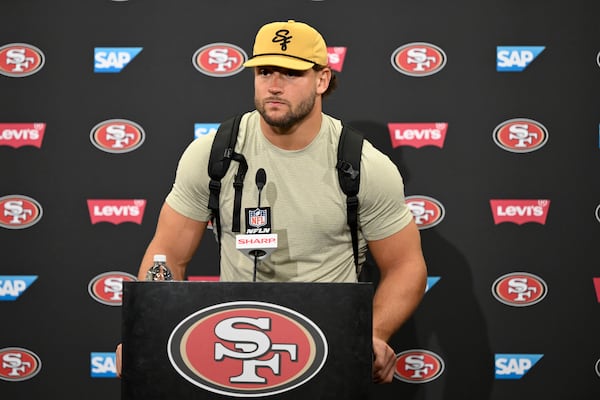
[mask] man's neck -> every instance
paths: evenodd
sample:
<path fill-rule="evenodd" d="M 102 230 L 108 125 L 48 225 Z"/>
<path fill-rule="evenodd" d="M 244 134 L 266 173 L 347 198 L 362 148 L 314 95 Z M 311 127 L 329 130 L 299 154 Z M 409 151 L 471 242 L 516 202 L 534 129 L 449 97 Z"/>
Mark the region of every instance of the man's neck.
<path fill-rule="evenodd" d="M 261 130 L 266 139 L 275 146 L 285 150 L 299 150 L 304 148 L 310 144 L 318 134 L 321 128 L 322 120 L 322 113 L 316 110 L 299 123 L 289 128 L 285 129 L 269 125 L 261 116 L 260 123 Z"/>

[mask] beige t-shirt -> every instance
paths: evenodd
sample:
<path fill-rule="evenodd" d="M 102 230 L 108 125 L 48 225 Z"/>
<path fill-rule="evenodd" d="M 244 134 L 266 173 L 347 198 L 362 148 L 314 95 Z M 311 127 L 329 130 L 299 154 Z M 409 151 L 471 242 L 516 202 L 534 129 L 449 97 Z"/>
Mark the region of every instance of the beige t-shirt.
<path fill-rule="evenodd" d="M 270 207 L 272 233 L 278 234 L 278 248 L 258 263 L 257 281 L 348 282 L 356 282 L 357 278 L 351 242 L 351 236 L 346 217 L 346 197 L 341 190 L 335 166 L 337 161 L 337 146 L 341 130 L 341 122 L 324 114 L 320 131 L 314 140 L 303 149 L 293 151 L 283 150 L 270 143 L 261 132 L 259 125 L 259 114 L 255 111 L 243 115 L 235 151 L 244 155 L 248 165 L 242 197 L 241 234 L 246 232 L 244 209 L 258 207 L 258 190 L 255 183 L 256 170 L 263 168 L 266 172 L 267 180 L 261 195 L 261 207 Z M 365 259 L 367 240 L 383 239 L 403 229 L 413 217 L 405 203 L 403 182 L 398 170 L 388 157 L 365 141 L 362 152 L 359 204 L 359 257 L 361 264 Z M 207 207 L 209 195 L 209 178 L 207 168 L 214 133 L 197 139 L 189 145 L 180 160 L 174 185 L 166 200 L 174 210 L 194 220 L 207 221 L 212 217 Z M 235 248 L 235 233 L 231 232 L 234 192 L 232 184 L 239 163 L 232 161 L 228 172 L 222 180 L 220 206 L 222 231 L 221 281 L 252 281 L 254 261 Z"/>

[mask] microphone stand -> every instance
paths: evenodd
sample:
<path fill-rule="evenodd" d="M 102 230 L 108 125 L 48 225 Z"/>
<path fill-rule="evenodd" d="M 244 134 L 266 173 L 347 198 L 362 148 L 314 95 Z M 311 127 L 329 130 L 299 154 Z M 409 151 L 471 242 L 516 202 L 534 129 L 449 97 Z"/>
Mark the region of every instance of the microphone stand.
<path fill-rule="evenodd" d="M 258 190 L 258 209 L 261 205 L 261 196 L 262 190 L 266 182 L 266 176 L 262 168 L 257 171 L 255 181 L 256 179 L 256 183 Z M 253 282 L 256 282 L 258 265 L 258 259 L 267 253 L 262 250 L 255 250 L 249 253 L 254 256 Z"/>

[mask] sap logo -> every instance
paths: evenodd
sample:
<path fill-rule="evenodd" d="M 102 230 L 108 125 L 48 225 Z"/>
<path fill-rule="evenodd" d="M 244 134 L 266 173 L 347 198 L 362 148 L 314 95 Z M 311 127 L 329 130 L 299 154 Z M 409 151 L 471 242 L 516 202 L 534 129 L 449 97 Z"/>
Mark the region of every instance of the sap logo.
<path fill-rule="evenodd" d="M 37 278 L 37 276 L 0 276 L 0 301 L 15 301 Z"/>
<path fill-rule="evenodd" d="M 132 60 L 142 51 L 142 47 L 123 47 L 119 48 L 94 48 L 94 61 L 95 59 L 94 70 L 95 73 L 119 73 Z"/>
<path fill-rule="evenodd" d="M 543 356 L 543 354 L 495 354 L 495 379 L 521 379 Z"/>
<path fill-rule="evenodd" d="M 220 125 L 219 123 L 195 123 L 194 126 L 194 139 L 196 139 L 200 137 L 200 136 L 204 136 L 209 134 L 216 133 Z"/>
<path fill-rule="evenodd" d="M 117 378 L 116 369 L 116 356 L 114 352 L 111 353 L 107 352 L 91 352 L 91 378 Z"/>
<path fill-rule="evenodd" d="M 531 46 L 527 47 L 521 46 L 497 46 L 497 72 L 522 72 L 545 48 L 545 46 Z"/>
<path fill-rule="evenodd" d="M 441 278 L 442 277 L 432 276 L 427 278 L 427 283 L 426 287 L 425 292 L 429 291 Z"/>

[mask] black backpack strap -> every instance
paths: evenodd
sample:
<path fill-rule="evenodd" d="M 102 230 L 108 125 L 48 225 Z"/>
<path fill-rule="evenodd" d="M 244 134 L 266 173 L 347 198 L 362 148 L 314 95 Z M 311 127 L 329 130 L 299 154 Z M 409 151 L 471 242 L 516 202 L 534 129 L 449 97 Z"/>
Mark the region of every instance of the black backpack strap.
<path fill-rule="evenodd" d="M 363 135 L 352 127 L 343 124 L 343 126 L 338 145 L 338 161 L 336 166 L 338 173 L 339 182 L 342 190 L 347 195 L 347 222 L 350 227 L 355 266 L 358 274 L 359 263 L 358 256 L 358 194 L 360 186 L 360 165 L 363 142 Z"/>
<path fill-rule="evenodd" d="M 240 165 L 234 183 L 235 187 L 241 175 L 242 183 L 247 169 L 247 165 L 243 156 L 238 154 L 234 151 L 239 129 L 239 126 L 242 115 L 240 114 L 221 123 L 216 134 L 211 150 L 208 167 L 208 172 L 211 179 L 209 185 L 210 194 L 209 198 L 208 207 L 213 213 L 213 220 L 216 224 L 218 235 L 217 239 L 220 247 L 221 228 L 219 204 L 221 185 L 221 180 L 225 175 L 229 168 L 231 160 L 239 161 Z M 235 204 L 241 204 L 241 188 L 243 184 L 243 183 L 237 185 L 240 186 L 239 193 L 236 187 L 236 200 L 238 195 L 240 197 L 239 201 L 234 201 L 234 212 L 233 216 L 235 225 L 237 217 L 238 232 L 239 230 L 240 210 L 235 214 Z"/>

